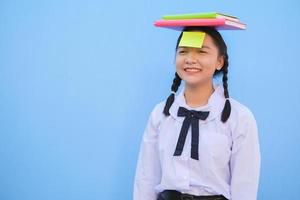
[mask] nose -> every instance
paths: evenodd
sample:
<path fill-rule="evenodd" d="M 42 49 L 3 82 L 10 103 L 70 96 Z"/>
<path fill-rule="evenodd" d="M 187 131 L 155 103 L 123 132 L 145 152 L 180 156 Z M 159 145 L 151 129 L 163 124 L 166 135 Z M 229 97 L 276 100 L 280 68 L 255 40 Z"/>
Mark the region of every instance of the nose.
<path fill-rule="evenodd" d="M 197 52 L 190 50 L 192 51 L 188 51 L 188 52 L 185 56 L 184 63 L 185 61 L 185 64 L 189 65 L 196 64 L 197 62 L 198 56 Z"/>
<path fill-rule="evenodd" d="M 184 61 L 186 63 L 184 64 L 193 65 L 191 64 L 196 64 L 197 60 L 195 57 L 196 56 L 194 56 L 190 54 L 188 55 L 187 56 Z"/>
<path fill-rule="evenodd" d="M 192 65 L 192 64 L 196 64 L 196 61 L 193 59 L 188 58 L 186 59 L 185 60 L 185 64 Z"/>

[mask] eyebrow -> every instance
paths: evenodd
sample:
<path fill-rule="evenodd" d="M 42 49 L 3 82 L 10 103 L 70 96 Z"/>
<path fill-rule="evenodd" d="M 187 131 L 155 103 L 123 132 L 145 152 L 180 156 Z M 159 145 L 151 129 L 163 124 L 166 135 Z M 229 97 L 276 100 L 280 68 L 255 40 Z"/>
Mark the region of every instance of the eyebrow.
<path fill-rule="evenodd" d="M 203 45 L 201 48 L 205 48 L 210 49 L 210 47 L 206 46 Z"/>
<path fill-rule="evenodd" d="M 201 48 L 201 49 L 203 48 L 212 49 L 208 46 L 203 45 Z M 189 47 L 187 47 L 178 47 L 178 49 L 185 49 Z"/>

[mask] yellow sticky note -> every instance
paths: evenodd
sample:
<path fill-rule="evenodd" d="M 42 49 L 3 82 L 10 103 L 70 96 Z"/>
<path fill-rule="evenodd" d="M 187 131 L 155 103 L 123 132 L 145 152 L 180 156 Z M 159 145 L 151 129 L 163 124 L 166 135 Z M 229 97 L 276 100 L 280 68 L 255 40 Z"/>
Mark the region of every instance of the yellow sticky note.
<path fill-rule="evenodd" d="M 191 47 L 200 48 L 202 47 L 205 35 L 205 33 L 203 32 L 183 32 L 183 34 L 181 38 L 180 42 L 178 46 L 181 47 Z"/>

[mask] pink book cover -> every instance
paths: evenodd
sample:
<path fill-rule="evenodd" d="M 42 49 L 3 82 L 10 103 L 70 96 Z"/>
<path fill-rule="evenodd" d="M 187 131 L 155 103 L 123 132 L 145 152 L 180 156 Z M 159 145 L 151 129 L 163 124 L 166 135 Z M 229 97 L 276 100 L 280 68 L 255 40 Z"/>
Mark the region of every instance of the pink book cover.
<path fill-rule="evenodd" d="M 246 28 L 246 25 L 242 23 L 228 20 L 222 18 L 218 18 L 216 19 L 194 19 L 174 20 L 158 20 L 154 22 L 154 25 L 158 27 L 162 27 L 169 28 L 177 30 L 181 30 L 186 26 L 213 26 L 217 29 L 222 30 L 242 30 Z"/>

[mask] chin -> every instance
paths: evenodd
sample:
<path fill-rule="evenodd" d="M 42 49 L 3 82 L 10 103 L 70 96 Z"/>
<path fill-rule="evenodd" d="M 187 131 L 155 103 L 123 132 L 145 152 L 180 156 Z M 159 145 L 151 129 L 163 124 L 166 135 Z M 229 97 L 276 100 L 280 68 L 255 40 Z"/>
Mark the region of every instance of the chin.
<path fill-rule="evenodd" d="M 185 80 L 185 85 L 192 86 L 192 87 L 196 86 L 201 85 L 201 81 L 198 80 L 198 81 Z"/>

